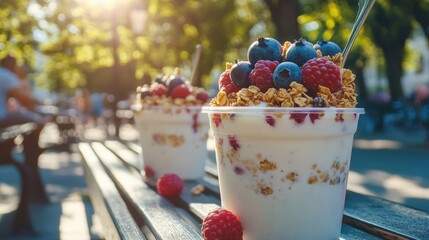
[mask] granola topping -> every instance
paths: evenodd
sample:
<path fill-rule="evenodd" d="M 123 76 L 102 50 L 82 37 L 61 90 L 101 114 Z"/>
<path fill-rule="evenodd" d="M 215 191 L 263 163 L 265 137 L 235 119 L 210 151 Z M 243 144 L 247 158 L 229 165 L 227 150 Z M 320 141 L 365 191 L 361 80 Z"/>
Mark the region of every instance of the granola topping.
<path fill-rule="evenodd" d="M 191 188 L 191 190 L 190 190 L 193 195 L 200 195 L 203 191 L 204 193 L 205 188 L 204 185 L 200 184 L 197 185 Z"/>
<path fill-rule="evenodd" d="M 276 163 L 271 162 L 266 159 L 260 162 L 260 166 L 259 168 L 263 171 L 275 170 L 277 167 Z"/>
<path fill-rule="evenodd" d="M 155 143 L 159 144 L 160 145 L 169 145 L 173 147 L 178 147 L 184 144 L 185 140 L 184 136 L 180 135 L 168 134 L 155 133 L 152 137 Z"/>
<path fill-rule="evenodd" d="M 313 101 L 317 96 L 324 100 L 324 107 L 353 108 L 357 106 L 357 95 L 355 89 L 355 85 L 354 81 L 356 76 L 348 69 L 340 68 L 342 85 L 341 90 L 333 93 L 329 88 L 319 85 L 319 90 L 314 98 L 308 94 L 308 90 L 301 84 L 293 81 L 288 89 L 282 88 L 269 88 L 266 92 L 262 92 L 258 87 L 252 85 L 247 88 L 243 88 L 239 91 L 228 94 L 224 91 L 219 91 L 216 97 L 211 100 L 210 105 L 213 106 L 257 106 L 264 103 L 267 107 L 314 107 Z M 338 66 L 341 66 L 342 58 L 341 52 L 332 57 L 327 56 L 323 56 Z M 283 54 L 291 44 L 290 42 L 285 42 L 283 46 Z M 317 52 L 319 57 L 322 57 L 319 49 Z"/>

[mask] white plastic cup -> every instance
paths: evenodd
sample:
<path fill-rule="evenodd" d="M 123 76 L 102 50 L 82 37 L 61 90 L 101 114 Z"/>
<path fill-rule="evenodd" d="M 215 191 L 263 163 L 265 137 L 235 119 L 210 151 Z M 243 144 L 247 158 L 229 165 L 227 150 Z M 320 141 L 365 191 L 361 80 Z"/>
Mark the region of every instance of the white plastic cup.
<path fill-rule="evenodd" d="M 222 206 L 237 215 L 241 222 L 244 230 L 244 240 L 310 239 L 338 239 L 340 235 L 353 138 L 357 128 L 359 115 L 364 113 L 364 109 L 314 108 L 237 107 L 204 107 L 203 112 L 208 114 L 214 136 Z"/>
<path fill-rule="evenodd" d="M 134 112 L 135 125 L 139 133 L 139 139 L 142 149 L 142 155 L 143 170 L 148 178 L 155 180 L 164 174 L 169 173 L 173 173 L 185 180 L 196 179 L 201 178 L 204 174 L 204 169 L 207 158 L 207 140 L 209 125 L 207 115 L 201 113 L 201 106 L 151 106 L 140 108 Z"/>

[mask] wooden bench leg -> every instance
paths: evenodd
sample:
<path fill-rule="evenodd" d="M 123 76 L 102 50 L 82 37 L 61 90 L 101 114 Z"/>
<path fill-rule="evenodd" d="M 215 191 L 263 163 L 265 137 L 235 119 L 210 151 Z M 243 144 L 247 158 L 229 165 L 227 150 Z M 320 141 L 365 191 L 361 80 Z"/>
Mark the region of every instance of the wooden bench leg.
<path fill-rule="evenodd" d="M 45 190 L 38 165 L 39 157 L 43 151 L 43 149 L 39 147 L 38 142 L 40 134 L 42 127 L 28 135 L 24 137 L 23 145 L 24 145 L 25 164 L 28 168 L 29 173 L 31 181 L 30 194 L 30 201 L 37 203 L 49 203 L 49 199 Z"/>
<path fill-rule="evenodd" d="M 23 165 L 14 161 L 10 161 L 17 169 L 21 177 L 21 196 L 19 204 L 16 213 L 12 228 L 12 233 L 17 234 L 31 235 L 35 235 L 36 233 L 33 226 L 30 216 L 29 199 L 30 201 L 30 187 L 31 189 L 29 174 L 28 169 Z"/>
<path fill-rule="evenodd" d="M 46 192 L 40 173 L 40 169 L 31 166 L 27 168 L 27 169 L 29 173 L 29 176 L 31 180 L 30 201 L 34 203 L 40 203 L 45 204 L 49 203 L 49 199 Z"/>

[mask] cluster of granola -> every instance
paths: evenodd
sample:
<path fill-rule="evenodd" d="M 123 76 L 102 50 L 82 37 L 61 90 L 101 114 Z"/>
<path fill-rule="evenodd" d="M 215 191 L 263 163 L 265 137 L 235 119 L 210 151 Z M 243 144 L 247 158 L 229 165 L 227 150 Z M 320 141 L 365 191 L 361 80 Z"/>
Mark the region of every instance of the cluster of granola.
<path fill-rule="evenodd" d="M 264 94 L 258 87 L 251 85 L 250 87 L 241 89 L 237 92 L 233 92 L 228 94 L 224 91 L 219 91 L 216 97 L 211 100 L 210 105 L 215 106 L 259 106 L 262 102 L 269 107 L 317 107 L 321 106 L 315 102 L 323 102 L 322 106 L 327 107 L 352 108 L 357 105 L 357 95 L 355 91 L 355 76 L 350 69 L 341 69 L 342 81 L 342 89 L 332 94 L 329 88 L 323 86 L 319 86 L 319 92 L 317 93 L 317 97 L 312 97 L 307 94 L 307 89 L 301 84 L 293 81 L 288 89 L 280 88 L 279 89 L 273 88 L 268 89 Z M 340 53 L 331 58 L 328 55 L 327 58 L 339 67 L 342 61 L 342 56 Z M 287 46 L 287 41 L 283 47 Z M 319 50 L 317 54 L 321 54 Z"/>
<path fill-rule="evenodd" d="M 308 184 L 324 183 L 328 183 L 331 185 L 335 185 L 345 181 L 347 177 L 348 171 L 345 169 L 348 169 L 348 161 L 345 162 L 341 164 L 337 161 L 334 161 L 331 166 L 331 171 L 323 171 L 315 164 L 312 165 L 311 169 L 316 171 L 306 180 Z"/>
<path fill-rule="evenodd" d="M 163 95 L 158 97 L 158 95 L 141 97 L 140 89 L 137 89 L 136 101 L 135 104 L 139 104 L 143 107 L 152 106 L 200 106 L 205 104 L 205 100 L 197 97 L 202 94 L 206 94 L 206 90 L 202 88 L 194 87 L 192 85 L 189 95 L 183 98 L 174 98 L 170 96 Z"/>
<path fill-rule="evenodd" d="M 155 133 L 152 137 L 155 142 L 160 145 L 168 145 L 174 147 L 178 147 L 182 146 L 185 142 L 184 136 L 180 135 L 171 134 Z"/>
<path fill-rule="evenodd" d="M 150 84 L 145 84 L 136 88 L 136 96 L 134 104 L 137 108 L 141 107 L 140 109 L 150 106 L 200 106 L 208 102 L 209 98 L 208 92 L 202 88 L 194 86 L 191 83 L 181 76 L 181 72 L 179 68 L 176 68 L 173 74 L 169 75 L 160 75 L 153 79 Z"/>

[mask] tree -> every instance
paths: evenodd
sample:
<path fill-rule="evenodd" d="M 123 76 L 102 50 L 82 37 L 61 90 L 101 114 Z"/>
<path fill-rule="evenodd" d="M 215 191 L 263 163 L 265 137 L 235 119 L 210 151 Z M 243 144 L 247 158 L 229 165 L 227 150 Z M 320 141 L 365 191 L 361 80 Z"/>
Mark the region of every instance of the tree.
<path fill-rule="evenodd" d="M 298 18 L 299 28 L 302 36 L 314 44 L 319 40 L 329 40 L 335 42 L 341 47 L 345 45 L 350 35 L 352 26 L 356 16 L 358 6 L 355 0 L 351 1 L 337 1 L 333 0 L 327 1 L 311 1 L 300 1 L 300 13 Z M 351 69 L 356 75 L 356 81 L 358 94 L 362 99 L 366 99 L 368 95 L 365 83 L 363 72 L 367 59 L 375 55 L 374 47 L 369 47 L 371 40 L 366 31 L 364 26 L 350 53 L 347 61 L 345 67 Z M 275 12 L 271 14 L 277 14 Z M 290 41 L 293 39 L 287 39 Z"/>
<path fill-rule="evenodd" d="M 100 88 L 100 82 L 109 83 L 110 87 L 116 82 L 107 80 L 113 76 L 108 71 L 115 62 L 112 52 L 112 45 L 115 31 L 118 37 L 117 48 L 119 66 L 122 79 L 120 84 L 126 84 L 121 92 L 125 95 L 127 92 L 134 91 L 137 81 L 146 75 L 170 74 L 175 67 L 181 67 L 186 78 L 190 76 L 191 59 L 197 44 L 202 44 L 203 52 L 196 85 L 207 85 L 213 81 L 211 74 L 212 69 L 224 68 L 224 62 L 242 58 L 246 56 L 245 49 L 261 34 L 267 33 L 273 27 L 268 23 L 269 16 L 262 5 L 249 0 L 236 2 L 232 1 L 217 1 L 203 0 L 199 1 L 169 0 L 150 0 L 146 2 L 148 16 L 144 33 L 136 36 L 131 30 L 131 25 L 129 17 L 133 4 L 142 2 L 138 0 L 117 1 L 115 6 L 109 9 L 104 5 L 94 5 L 94 1 L 80 1 L 78 5 L 75 0 L 62 0 L 53 13 L 47 20 L 56 27 L 52 38 L 41 48 L 43 52 L 51 57 L 47 70 L 48 77 L 53 82 L 52 86 L 71 88 L 86 86 Z M 254 27 L 265 20 L 264 29 Z M 252 13 L 258 11 L 263 13 L 257 16 Z M 238 52 L 234 54 L 224 54 L 228 52 Z M 117 20 L 112 21 L 112 17 Z"/>
<path fill-rule="evenodd" d="M 282 42 L 289 40 L 290 41 L 294 39 L 298 39 L 301 37 L 300 30 L 298 22 L 298 18 L 300 14 L 300 8 L 298 0 L 264 0 L 265 4 L 268 6 L 271 16 L 273 22 L 276 28 L 275 35 L 276 33 L 276 39 Z"/>
<path fill-rule="evenodd" d="M 30 0 L 2 0 L 0 3 L 0 16 L 2 17 L 2 21 L 0 21 L 0 58 L 1 58 L 8 54 L 13 54 L 22 64 L 35 65 L 35 54 L 34 50 L 37 46 L 37 42 L 33 37 L 33 33 L 37 31 L 38 25 L 37 19 L 28 13 L 28 9 L 30 5 Z M 44 2 L 39 0 L 40 4 L 44 4 Z"/>
<path fill-rule="evenodd" d="M 414 14 L 413 14 L 416 20 L 421 26 L 428 40 L 428 44 L 429 42 L 429 13 L 428 15 L 429 9 L 429 5 L 427 1 L 417 1 L 417 2 L 414 6 L 413 10 L 412 10 Z"/>
<path fill-rule="evenodd" d="M 426 35 L 429 36 L 429 17 L 428 13 L 429 9 L 429 2 L 426 1 L 386 0 L 377 2 L 374 5 L 373 13 L 370 17 L 368 27 L 372 34 L 373 41 L 383 52 L 385 64 L 385 69 L 389 85 L 390 93 L 392 99 L 399 99 L 404 97 L 404 94 L 401 83 L 401 79 L 404 69 L 403 65 L 405 56 L 405 47 L 407 39 L 411 36 L 412 31 L 420 24 Z"/>
<path fill-rule="evenodd" d="M 396 1 L 395 4 L 385 4 L 375 3 L 371 20 L 369 27 L 372 33 L 374 43 L 381 48 L 384 55 L 384 59 L 386 64 L 386 73 L 389 84 L 391 96 L 394 99 L 401 99 L 404 95 L 400 81 L 403 74 L 403 62 L 405 55 L 405 43 L 412 31 L 412 22 L 410 18 L 410 14 L 413 7 L 411 1 Z"/>

